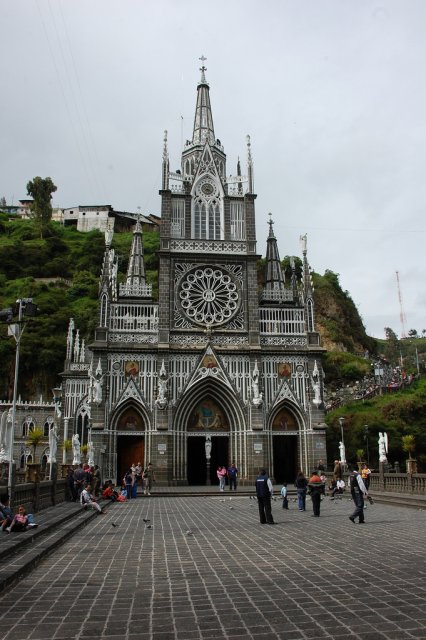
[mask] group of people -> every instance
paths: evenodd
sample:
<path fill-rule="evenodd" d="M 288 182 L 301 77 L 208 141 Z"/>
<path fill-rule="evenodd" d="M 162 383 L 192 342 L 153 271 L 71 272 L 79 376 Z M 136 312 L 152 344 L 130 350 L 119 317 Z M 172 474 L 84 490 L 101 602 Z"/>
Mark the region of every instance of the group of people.
<path fill-rule="evenodd" d="M 0 500 L 0 530 L 9 533 L 16 531 L 25 531 L 31 527 L 36 526 L 33 520 L 32 514 L 27 514 L 24 505 L 19 505 L 15 515 L 11 508 L 9 498 L 8 496 L 3 496 Z"/>
<path fill-rule="evenodd" d="M 300 470 L 295 480 L 298 507 L 299 511 L 306 511 L 306 496 L 310 494 L 314 517 L 320 517 L 321 501 L 326 492 L 326 477 L 323 469 L 314 469 L 308 479 Z M 364 464 L 360 473 L 358 469 L 358 463 L 351 467 L 349 479 L 350 492 L 356 507 L 349 518 L 354 524 L 357 517 L 359 524 L 364 524 L 364 499 L 371 499 L 368 492 L 371 470 Z M 275 524 L 272 516 L 271 501 L 273 494 L 273 485 L 265 469 L 261 469 L 260 473 L 255 482 L 256 494 L 259 510 L 260 524 Z M 333 487 L 331 497 L 334 498 L 336 491 L 343 491 L 345 486 L 341 465 L 339 461 L 335 461 L 332 484 L 329 486 Z M 288 509 L 287 485 L 285 482 L 280 492 L 282 500 L 282 508 Z"/>
<path fill-rule="evenodd" d="M 224 492 L 226 483 L 226 479 L 228 479 L 229 487 L 230 491 L 234 490 L 235 491 L 237 490 L 237 486 L 238 470 L 234 462 L 227 468 L 224 466 L 219 466 L 217 469 L 217 475 L 219 482 L 219 490 Z"/>
<path fill-rule="evenodd" d="M 80 463 L 74 467 L 69 467 L 67 474 L 67 482 L 70 499 L 75 502 L 81 502 L 80 497 L 84 488 L 90 485 L 92 493 L 95 498 L 99 496 L 101 485 L 101 473 L 98 465 L 90 466 L 87 464 Z"/>
<path fill-rule="evenodd" d="M 142 483 L 143 491 L 143 495 L 147 496 L 151 495 L 152 486 L 155 481 L 155 476 L 152 463 L 150 461 L 144 470 L 140 462 L 135 465 L 134 462 L 126 472 L 123 479 L 123 483 L 126 493 L 127 499 L 136 498 L 137 496 L 137 487 L 139 483 Z"/>

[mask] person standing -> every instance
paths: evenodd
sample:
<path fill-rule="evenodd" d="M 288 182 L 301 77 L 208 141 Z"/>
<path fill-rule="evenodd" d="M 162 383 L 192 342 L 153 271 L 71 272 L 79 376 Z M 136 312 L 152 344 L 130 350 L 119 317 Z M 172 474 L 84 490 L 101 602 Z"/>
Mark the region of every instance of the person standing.
<path fill-rule="evenodd" d="M 350 477 L 350 490 L 355 506 L 355 510 L 349 518 L 355 524 L 355 518 L 359 518 L 359 524 L 363 524 L 365 522 L 364 517 L 364 496 L 368 497 L 368 492 L 363 481 L 361 476 L 358 471 L 357 465 L 354 465 Z"/>
<path fill-rule="evenodd" d="M 126 472 L 124 478 L 124 483 L 126 491 L 126 497 L 129 501 L 132 497 L 133 486 L 135 481 L 135 476 L 130 467 Z"/>
<path fill-rule="evenodd" d="M 227 473 L 229 481 L 229 487 L 231 492 L 234 487 L 235 492 L 237 489 L 237 482 L 238 470 L 235 464 L 236 463 L 232 463 L 230 467 L 228 469 Z"/>
<path fill-rule="evenodd" d="M 145 495 L 151 496 L 152 485 L 154 481 L 155 483 L 155 477 L 152 464 L 153 463 L 149 462 L 143 473 L 144 492 L 144 496 Z"/>
<path fill-rule="evenodd" d="M 92 474 L 93 478 L 92 484 L 93 486 L 93 493 L 96 499 L 99 495 L 99 494 L 101 483 L 101 476 L 100 469 L 98 465 L 94 465 Z"/>
<path fill-rule="evenodd" d="M 301 470 L 298 472 L 295 482 L 296 492 L 297 490 L 298 505 L 299 511 L 306 511 L 306 498 L 308 483 L 308 481 Z"/>
<path fill-rule="evenodd" d="M 371 471 L 365 463 L 362 466 L 361 473 L 361 477 L 368 492 L 369 488 Z"/>
<path fill-rule="evenodd" d="M 272 525 L 275 524 L 273 519 L 271 507 L 271 498 L 273 494 L 273 488 L 272 483 L 265 469 L 261 469 L 260 474 L 257 478 L 255 483 L 257 499 L 259 511 L 260 523 L 263 524 L 268 524 Z"/>
<path fill-rule="evenodd" d="M 283 483 L 280 493 L 282 500 L 282 508 L 288 510 L 288 497 L 287 483 Z"/>
<path fill-rule="evenodd" d="M 85 482 L 86 478 L 86 474 L 83 469 L 83 465 L 80 463 L 75 469 L 73 475 L 76 500 L 78 500 L 84 487 Z"/>
<path fill-rule="evenodd" d="M 310 494 L 312 500 L 313 512 L 313 517 L 320 517 L 320 510 L 321 498 L 325 493 L 325 484 L 322 482 L 317 470 L 314 470 L 311 475 L 308 485 L 308 490 Z"/>
<path fill-rule="evenodd" d="M 339 460 L 335 460 L 334 463 L 334 468 L 333 472 L 334 478 L 336 481 L 337 483 L 337 480 L 342 479 L 342 468 L 341 464 Z"/>
<path fill-rule="evenodd" d="M 219 466 L 217 470 L 217 475 L 219 482 L 219 489 L 222 493 L 225 489 L 225 483 L 226 473 L 226 468 L 222 466 Z"/>

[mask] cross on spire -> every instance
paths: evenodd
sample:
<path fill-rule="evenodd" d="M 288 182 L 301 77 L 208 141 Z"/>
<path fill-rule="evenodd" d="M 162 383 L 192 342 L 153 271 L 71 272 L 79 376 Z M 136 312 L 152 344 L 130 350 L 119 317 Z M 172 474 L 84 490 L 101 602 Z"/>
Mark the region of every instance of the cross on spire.
<path fill-rule="evenodd" d="M 207 59 L 203 54 L 199 59 L 202 63 L 202 68 L 201 66 L 200 70 L 202 74 L 201 78 L 201 82 L 204 83 L 206 82 L 205 75 L 205 71 L 207 71 L 207 69 L 204 65 L 204 63 Z"/>

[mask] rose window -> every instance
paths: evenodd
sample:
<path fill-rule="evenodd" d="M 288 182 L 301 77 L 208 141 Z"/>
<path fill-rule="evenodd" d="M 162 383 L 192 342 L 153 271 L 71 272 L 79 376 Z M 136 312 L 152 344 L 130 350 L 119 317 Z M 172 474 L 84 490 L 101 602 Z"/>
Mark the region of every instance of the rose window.
<path fill-rule="evenodd" d="M 181 283 L 179 290 L 179 296 L 181 307 L 189 319 L 196 323 L 204 325 L 218 325 L 228 321 L 235 315 L 239 306 L 239 296 L 237 286 L 228 274 L 219 269 L 207 267 L 196 269 L 185 276 Z"/>

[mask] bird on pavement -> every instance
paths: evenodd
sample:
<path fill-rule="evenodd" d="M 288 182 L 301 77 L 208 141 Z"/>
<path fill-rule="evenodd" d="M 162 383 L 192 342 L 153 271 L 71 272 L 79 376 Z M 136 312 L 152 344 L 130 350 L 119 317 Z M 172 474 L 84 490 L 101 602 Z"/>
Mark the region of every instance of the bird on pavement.
<path fill-rule="evenodd" d="M 148 529 L 152 529 L 152 525 L 148 524 L 146 528 Z"/>
<path fill-rule="evenodd" d="M 112 522 L 111 521 L 111 526 L 115 528 L 116 527 L 118 527 L 118 525 Z"/>
<path fill-rule="evenodd" d="M 150 522 L 150 519 L 143 518 L 143 521 L 146 523 Z"/>

